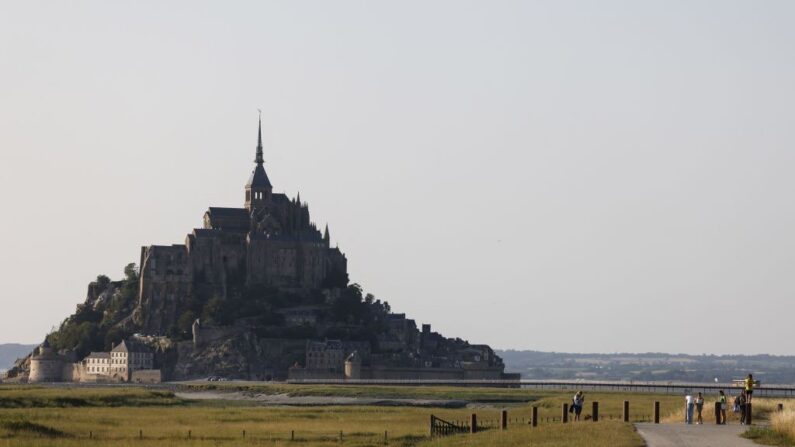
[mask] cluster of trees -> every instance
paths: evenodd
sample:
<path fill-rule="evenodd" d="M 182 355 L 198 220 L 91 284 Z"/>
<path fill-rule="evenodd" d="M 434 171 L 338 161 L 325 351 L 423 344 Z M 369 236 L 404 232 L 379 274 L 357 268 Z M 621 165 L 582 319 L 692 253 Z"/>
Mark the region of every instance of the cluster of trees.
<path fill-rule="evenodd" d="M 106 275 L 99 275 L 94 283 L 97 294 L 113 291 L 109 299 L 93 302 L 89 300 L 85 303 L 78 305 L 75 313 L 63 321 L 57 329 L 52 331 L 47 337 L 48 341 L 55 350 L 68 349 L 74 350 L 80 358 L 93 351 L 109 350 L 113 344 L 118 343 L 131 334 L 116 325 L 131 312 L 135 304 L 138 289 L 139 273 L 135 264 L 128 264 L 124 270 L 125 277 L 121 282 L 113 283 Z"/>

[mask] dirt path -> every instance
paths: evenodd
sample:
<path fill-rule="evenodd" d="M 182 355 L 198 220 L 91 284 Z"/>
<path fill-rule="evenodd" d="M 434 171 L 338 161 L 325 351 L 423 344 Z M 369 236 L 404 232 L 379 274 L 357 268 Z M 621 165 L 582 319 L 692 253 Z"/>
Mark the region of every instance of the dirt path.
<path fill-rule="evenodd" d="M 752 441 L 738 436 L 748 428 L 740 425 L 717 425 L 713 424 L 699 425 L 673 424 L 660 424 L 640 423 L 636 425 L 638 432 L 644 439 L 649 447 L 747 447 L 758 446 Z"/>
<path fill-rule="evenodd" d="M 460 400 L 414 399 L 350 397 L 316 396 L 291 396 L 287 394 L 260 394 L 254 393 L 232 392 L 204 391 L 200 392 L 179 392 L 175 393 L 177 397 L 185 399 L 204 400 L 241 400 L 248 401 L 265 406 L 345 406 L 356 405 L 379 406 L 404 406 L 427 407 L 462 408 L 467 406 L 468 402 Z"/>

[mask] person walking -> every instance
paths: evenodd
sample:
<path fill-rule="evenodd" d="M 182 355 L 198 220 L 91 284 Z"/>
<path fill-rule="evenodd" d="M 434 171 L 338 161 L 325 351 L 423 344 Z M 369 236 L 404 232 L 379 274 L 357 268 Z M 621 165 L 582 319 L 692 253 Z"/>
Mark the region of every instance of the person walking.
<path fill-rule="evenodd" d="M 574 421 L 580 421 L 580 416 L 583 408 L 584 402 L 584 395 L 582 391 L 578 391 L 573 398 L 573 403 L 572 403 L 574 411 Z"/>
<path fill-rule="evenodd" d="M 725 425 L 727 421 L 727 398 L 723 390 L 719 390 L 719 403 L 720 417 L 719 424 Z"/>
<path fill-rule="evenodd" d="M 703 423 L 702 413 L 704 404 L 704 400 L 703 396 L 700 391 L 695 399 L 696 421 L 697 425 L 702 425 Z"/>
<path fill-rule="evenodd" d="M 687 394 L 685 398 L 686 402 L 686 406 L 685 410 L 686 410 L 685 418 L 686 424 L 690 425 L 693 421 L 693 416 L 695 403 L 695 399 L 691 394 Z"/>

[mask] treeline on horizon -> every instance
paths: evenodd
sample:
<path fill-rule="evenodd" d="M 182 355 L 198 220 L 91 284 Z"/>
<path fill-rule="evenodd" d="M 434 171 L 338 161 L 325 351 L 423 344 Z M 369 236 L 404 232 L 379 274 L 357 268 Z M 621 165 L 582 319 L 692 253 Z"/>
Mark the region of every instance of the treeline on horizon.
<path fill-rule="evenodd" d="M 601 380 L 668 381 L 695 382 L 713 382 L 716 378 L 720 382 L 725 383 L 742 378 L 750 372 L 765 384 L 795 384 L 795 356 L 778 356 L 766 354 L 752 355 L 703 355 L 656 353 L 620 353 L 614 354 L 596 353 L 592 354 L 547 352 L 527 350 L 502 350 L 495 352 L 503 358 L 507 372 L 519 372 L 524 379 Z"/>

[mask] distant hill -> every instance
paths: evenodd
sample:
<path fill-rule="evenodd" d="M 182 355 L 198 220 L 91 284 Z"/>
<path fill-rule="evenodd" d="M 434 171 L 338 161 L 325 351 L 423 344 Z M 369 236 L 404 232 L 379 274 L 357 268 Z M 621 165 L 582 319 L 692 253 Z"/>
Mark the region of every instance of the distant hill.
<path fill-rule="evenodd" d="M 37 345 L 28 345 L 11 343 L 9 344 L 0 344 L 0 370 L 6 370 L 10 368 L 18 358 L 26 357 Z"/>
<path fill-rule="evenodd" d="M 579 354 L 533 351 L 499 350 L 495 352 L 505 361 L 506 371 L 521 373 L 523 379 L 570 379 L 603 380 L 668 381 L 712 382 L 717 378 L 721 383 L 742 378 L 750 372 L 763 383 L 778 384 L 795 384 L 795 356 L 754 355 L 750 356 L 734 355 L 719 356 L 655 353 Z"/>

